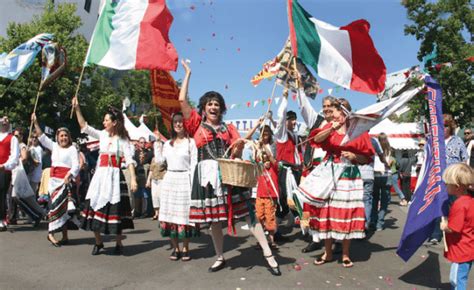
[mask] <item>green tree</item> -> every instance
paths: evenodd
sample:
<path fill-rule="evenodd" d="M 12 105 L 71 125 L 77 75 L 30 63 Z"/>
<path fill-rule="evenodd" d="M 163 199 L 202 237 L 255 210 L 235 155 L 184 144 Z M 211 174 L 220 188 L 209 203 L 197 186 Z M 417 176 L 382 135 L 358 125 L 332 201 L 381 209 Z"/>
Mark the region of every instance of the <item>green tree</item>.
<path fill-rule="evenodd" d="M 469 0 L 441 0 L 437 1 L 417 0 L 405 0 L 401 3 L 406 7 L 408 18 L 412 23 L 405 26 L 405 34 L 415 36 L 421 43 L 418 55 L 420 62 L 426 56 L 432 53 L 436 46 L 436 57 L 425 64 L 430 73 L 441 85 L 443 92 L 443 112 L 452 114 L 458 121 L 459 125 L 464 126 L 474 124 L 474 96 L 473 69 L 472 62 L 467 60 L 474 55 L 474 46 L 472 45 L 474 22 L 473 6 Z M 425 111 L 424 102 L 419 102 L 421 97 L 412 103 L 413 116 Z M 453 65 L 437 65 L 444 63 L 450 63 Z"/>
<path fill-rule="evenodd" d="M 41 124 L 54 128 L 65 126 L 71 129 L 76 137 L 80 132 L 75 118 L 70 119 L 71 99 L 75 92 L 88 46 L 87 40 L 76 31 L 83 25 L 80 17 L 75 14 L 77 8 L 75 4 L 60 4 L 55 6 L 52 1 L 48 1 L 42 14 L 34 17 L 31 22 L 22 24 L 10 23 L 7 29 L 7 38 L 0 38 L 0 51 L 10 51 L 20 44 L 40 33 L 54 33 L 55 41 L 67 51 L 67 67 L 63 75 L 44 90 L 40 96 L 36 113 Z M 109 105 L 121 108 L 121 95 L 114 86 L 114 81 L 118 80 L 120 72 L 100 67 L 92 66 L 85 69 L 79 93 L 79 99 L 85 116 L 90 124 L 100 128 L 104 113 Z M 0 114 L 7 114 L 15 125 L 27 128 L 30 124 L 30 115 L 33 109 L 41 76 L 40 59 L 39 53 L 37 59 L 13 84 L 10 80 L 0 79 L 0 94 L 6 91 L 1 101 Z M 11 83 L 10 87 L 6 90 L 6 87 Z"/>

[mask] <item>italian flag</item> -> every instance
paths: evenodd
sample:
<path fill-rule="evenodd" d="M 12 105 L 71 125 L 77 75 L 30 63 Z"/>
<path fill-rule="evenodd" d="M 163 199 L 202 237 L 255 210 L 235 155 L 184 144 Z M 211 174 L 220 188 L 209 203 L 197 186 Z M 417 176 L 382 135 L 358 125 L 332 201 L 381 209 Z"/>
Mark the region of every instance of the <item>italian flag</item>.
<path fill-rule="evenodd" d="M 306 64 L 312 66 L 320 77 L 335 83 L 345 88 L 376 95 L 384 90 L 386 77 L 386 66 L 377 51 L 369 34 L 370 24 L 365 20 L 357 20 L 344 27 L 336 27 L 316 19 L 303 9 L 296 0 L 288 0 L 288 16 L 293 54 Z"/>
<path fill-rule="evenodd" d="M 177 51 L 169 39 L 168 34 L 173 18 L 167 7 L 165 0 L 106 0 L 98 19 L 86 57 L 85 65 L 94 64 L 120 70 L 139 69 L 159 69 L 176 71 L 178 60 Z"/>

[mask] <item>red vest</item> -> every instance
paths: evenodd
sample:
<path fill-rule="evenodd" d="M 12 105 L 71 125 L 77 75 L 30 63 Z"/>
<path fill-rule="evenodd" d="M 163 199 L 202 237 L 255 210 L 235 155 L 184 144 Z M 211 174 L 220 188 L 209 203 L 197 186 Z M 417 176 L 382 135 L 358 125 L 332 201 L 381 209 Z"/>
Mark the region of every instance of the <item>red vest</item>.
<path fill-rule="evenodd" d="M 276 156 L 277 161 L 285 161 L 294 164 L 296 164 L 295 155 L 296 150 L 297 150 L 295 141 L 289 134 L 288 137 L 287 141 L 283 143 L 277 142 L 276 144 L 277 158 Z M 303 160 L 302 157 L 301 152 L 298 152 L 301 161 Z"/>
<path fill-rule="evenodd" d="M 11 140 L 13 136 L 12 134 L 8 134 L 1 142 L 0 140 L 0 164 L 3 164 L 7 162 L 10 156 L 11 152 L 10 153 L 11 147 Z"/>

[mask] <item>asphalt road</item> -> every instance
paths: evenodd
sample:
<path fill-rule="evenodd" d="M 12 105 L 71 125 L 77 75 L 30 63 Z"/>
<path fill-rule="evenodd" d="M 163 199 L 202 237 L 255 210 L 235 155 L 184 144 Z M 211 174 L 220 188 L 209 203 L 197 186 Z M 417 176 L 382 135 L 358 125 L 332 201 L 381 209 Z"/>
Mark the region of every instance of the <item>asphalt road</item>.
<path fill-rule="evenodd" d="M 421 247 L 408 263 L 403 262 L 395 253 L 404 223 L 407 209 L 392 203 L 390 207 L 385 230 L 373 233 L 368 239 L 352 242 L 351 250 L 354 268 L 343 269 L 339 256 L 334 256 L 340 260 L 320 266 L 311 265 L 315 256 L 321 254 L 322 249 L 305 255 L 300 251 L 306 244 L 297 228 L 284 228 L 284 232 L 291 240 L 283 245 L 275 254 L 281 266 L 283 276 L 275 277 L 268 272 L 261 251 L 255 249 L 256 241 L 249 231 L 241 230 L 239 222 L 237 237 L 225 236 L 225 255 L 227 262 L 226 268 L 216 273 L 208 273 L 207 269 L 214 261 L 214 251 L 208 231 L 203 231 L 201 237 L 193 240 L 190 253 L 193 259 L 189 262 L 171 261 L 167 258 L 171 252 L 169 242 L 160 236 L 156 221 L 145 219 L 134 220 L 136 229 L 126 232 L 124 256 L 112 256 L 114 245 L 113 237 L 105 238 L 105 252 L 98 256 L 90 256 L 94 241 L 92 232 L 70 231 L 70 245 L 55 249 L 47 240 L 47 225 L 44 221 L 37 230 L 30 225 L 21 224 L 11 227 L 9 231 L 0 233 L 0 289 L 62 289 L 66 288 L 111 289 L 295 289 L 449 289 L 449 263 L 443 256 L 441 245 Z M 473 279 L 472 272 L 470 286 L 474 288 Z"/>

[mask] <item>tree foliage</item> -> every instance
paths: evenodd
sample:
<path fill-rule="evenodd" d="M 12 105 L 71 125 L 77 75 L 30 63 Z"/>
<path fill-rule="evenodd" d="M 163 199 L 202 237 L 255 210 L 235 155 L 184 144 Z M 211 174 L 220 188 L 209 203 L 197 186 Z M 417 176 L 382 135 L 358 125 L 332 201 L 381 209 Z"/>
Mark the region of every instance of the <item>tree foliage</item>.
<path fill-rule="evenodd" d="M 468 59 L 474 55 L 473 37 L 474 19 L 473 5 L 467 0 L 441 0 L 437 1 L 417 0 L 405 0 L 401 3 L 406 7 L 408 18 L 412 23 L 405 26 L 405 34 L 415 36 L 421 43 L 418 55 L 420 61 L 426 56 L 432 53 L 436 46 L 436 57 L 425 64 L 430 73 L 441 85 L 443 92 L 443 112 L 453 114 L 461 126 L 474 124 L 474 90 L 472 61 Z M 412 112 L 418 116 L 424 109 L 423 102 L 412 102 Z M 441 65 L 448 63 L 451 65 Z"/>

